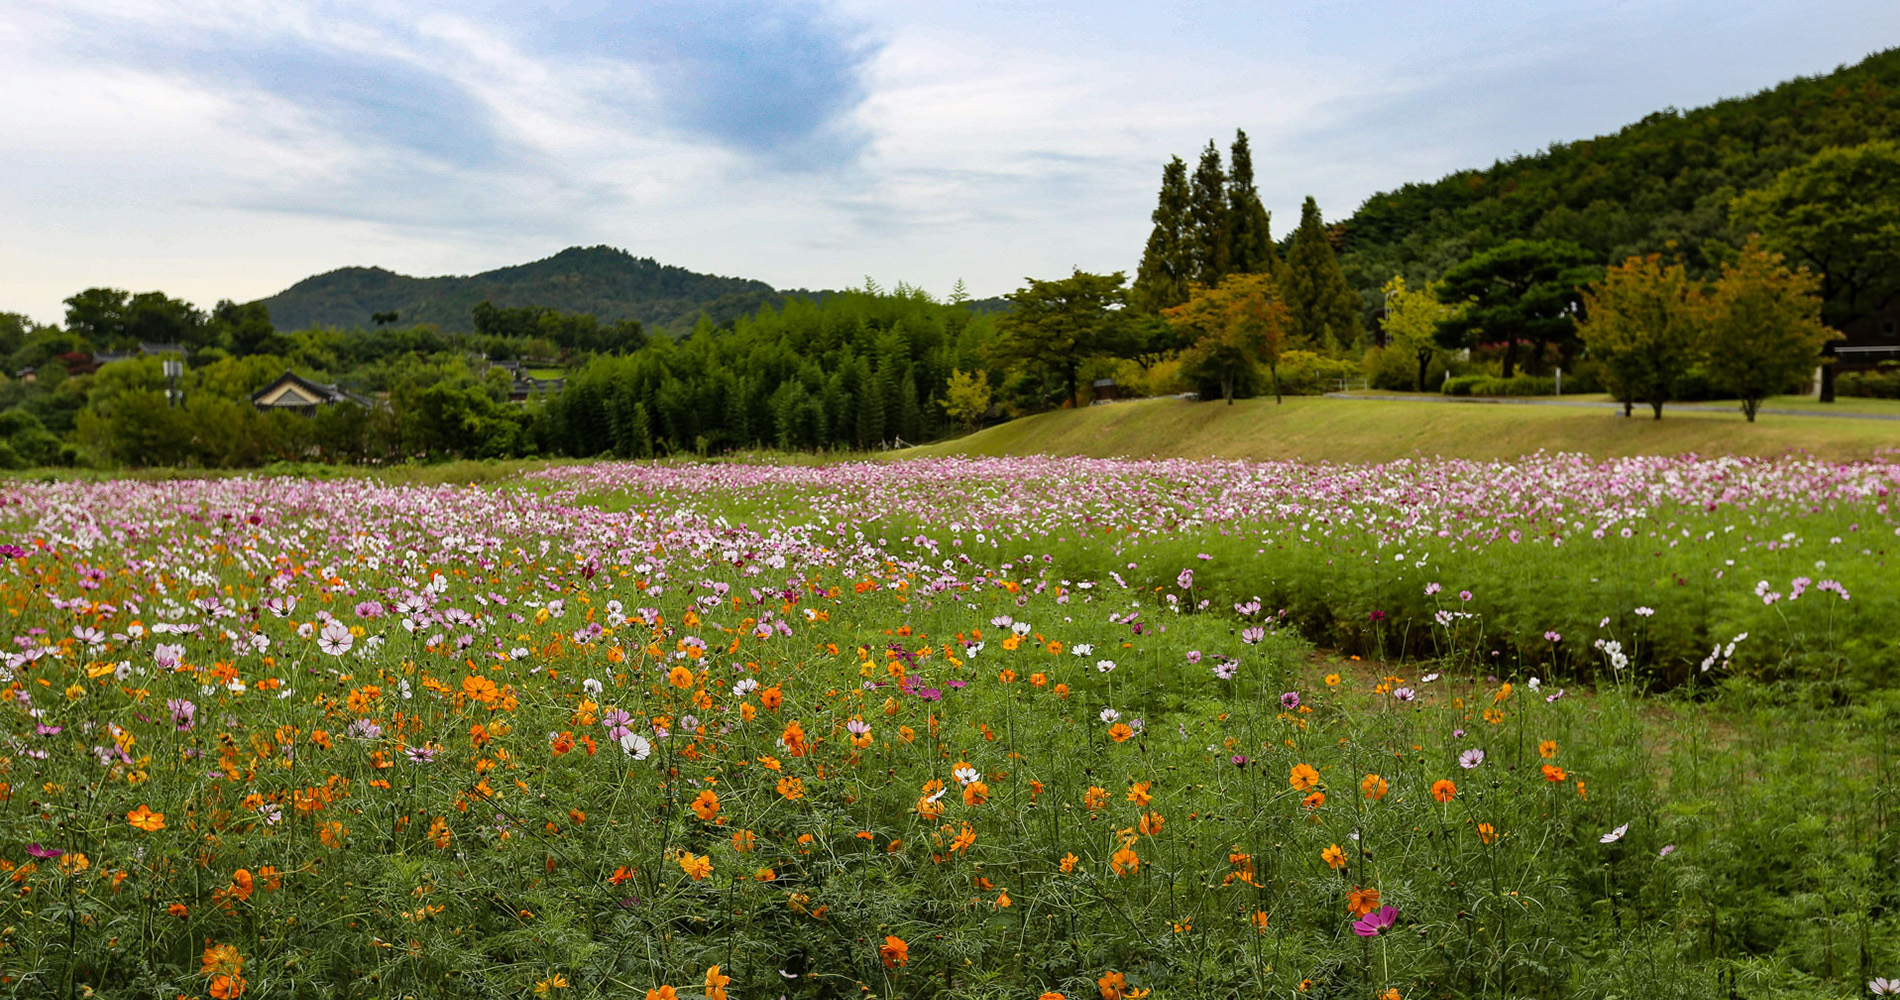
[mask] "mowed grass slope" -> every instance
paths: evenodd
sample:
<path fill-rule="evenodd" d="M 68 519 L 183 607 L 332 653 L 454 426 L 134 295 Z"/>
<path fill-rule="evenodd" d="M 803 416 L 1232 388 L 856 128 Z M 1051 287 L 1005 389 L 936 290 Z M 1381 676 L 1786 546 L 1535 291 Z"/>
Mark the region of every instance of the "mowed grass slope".
<path fill-rule="evenodd" d="M 1270 399 L 1241 400 L 1230 405 L 1173 399 L 1140 400 L 1047 413 L 1019 419 L 956 439 L 897 452 L 896 456 L 1053 454 L 1098 457 L 1162 457 L 1382 461 L 1416 455 L 1494 459 L 1512 458 L 1539 451 L 1583 453 L 1601 457 L 1684 453 L 1770 456 L 1799 451 L 1838 461 L 1900 452 L 1900 421 L 1824 417 L 1763 415 L 1751 425 L 1738 414 L 1671 407 L 1658 422 L 1645 409 L 1629 420 L 1605 408 L 1484 403 L 1454 403 L 1290 397 L 1281 405 Z"/>

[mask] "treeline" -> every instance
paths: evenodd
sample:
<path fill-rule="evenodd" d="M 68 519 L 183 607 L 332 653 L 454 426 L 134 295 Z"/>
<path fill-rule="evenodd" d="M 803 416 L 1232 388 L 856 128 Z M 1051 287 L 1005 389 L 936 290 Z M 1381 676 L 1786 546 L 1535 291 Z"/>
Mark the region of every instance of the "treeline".
<path fill-rule="evenodd" d="M 1553 144 L 1543 151 L 1374 195 L 1332 229 L 1343 266 L 1361 297 L 1361 315 L 1369 321 L 1384 307 L 1379 290 L 1395 274 L 1417 285 L 1436 279 L 1465 259 L 1514 238 L 1564 241 L 1582 248 L 1600 265 L 1654 253 L 1679 254 L 1692 277 L 1710 279 L 1739 252 L 1751 228 L 1729 210 L 1736 195 L 1770 185 L 1779 173 L 1809 160 L 1824 149 L 1900 138 L 1900 48 L 1817 77 L 1793 79 L 1753 95 L 1691 110 L 1663 109 L 1608 136 Z"/>
<path fill-rule="evenodd" d="M 888 295 L 875 289 L 834 295 L 819 303 L 795 298 L 780 309 L 769 307 L 723 331 L 706 326 L 680 343 L 660 339 L 644 350 L 622 356 L 594 358 L 571 375 L 563 392 L 549 399 L 538 424 L 541 444 L 556 454 L 640 457 L 683 451 L 705 453 L 760 446 L 788 449 L 870 449 L 899 441 L 920 442 L 942 435 L 952 424 L 944 406 L 946 385 L 953 370 L 979 366 L 998 331 L 993 316 L 972 311 L 960 300 L 940 303 L 919 290 L 902 286 Z"/>

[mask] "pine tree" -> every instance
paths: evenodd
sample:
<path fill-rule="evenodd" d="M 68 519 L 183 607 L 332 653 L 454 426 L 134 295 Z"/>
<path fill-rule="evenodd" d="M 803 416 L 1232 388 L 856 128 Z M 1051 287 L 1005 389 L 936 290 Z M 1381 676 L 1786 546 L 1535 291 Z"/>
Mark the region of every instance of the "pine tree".
<path fill-rule="evenodd" d="M 1142 311 L 1155 313 L 1186 301 L 1189 293 L 1188 285 L 1192 275 L 1192 261 L 1188 243 L 1188 215 L 1189 192 L 1185 163 L 1176 155 L 1165 167 L 1157 206 L 1152 215 L 1154 223 L 1130 295 L 1131 304 Z"/>
<path fill-rule="evenodd" d="M 1255 186 L 1249 141 L 1244 130 L 1237 130 L 1236 138 L 1231 148 L 1230 173 L 1228 188 L 1228 216 L 1231 235 L 1231 273 L 1251 274 L 1255 273 L 1276 274 L 1278 262 L 1270 234 L 1270 215 L 1264 207 Z"/>
<path fill-rule="evenodd" d="M 958 305 L 968 302 L 971 297 L 968 292 L 963 279 L 959 277 L 956 281 L 948 297 L 947 302 L 952 305 Z"/>
<path fill-rule="evenodd" d="M 1189 226 L 1188 241 L 1192 262 L 1191 281 L 1212 288 L 1231 270 L 1232 238 L 1226 191 L 1226 177 L 1217 145 L 1210 139 L 1191 180 L 1188 212 Z"/>
<path fill-rule="evenodd" d="M 1301 346 L 1333 352 L 1353 346 L 1360 337 L 1360 299 L 1349 286 L 1338 262 L 1315 200 L 1309 196 L 1303 204 L 1301 221 L 1288 252 L 1281 283 L 1292 317 L 1290 339 Z"/>

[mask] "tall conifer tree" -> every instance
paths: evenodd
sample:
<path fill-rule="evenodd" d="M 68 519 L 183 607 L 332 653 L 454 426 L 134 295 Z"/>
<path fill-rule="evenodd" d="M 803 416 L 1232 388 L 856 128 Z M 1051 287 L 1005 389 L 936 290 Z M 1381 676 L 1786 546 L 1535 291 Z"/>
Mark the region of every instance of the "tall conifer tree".
<path fill-rule="evenodd" d="M 1190 195 L 1185 164 L 1177 155 L 1165 166 L 1157 206 L 1152 216 L 1154 224 L 1130 293 L 1131 302 L 1136 308 L 1152 313 L 1181 304 L 1188 299 L 1188 285 L 1193 276 L 1192 256 L 1189 248 L 1188 207 Z"/>
<path fill-rule="evenodd" d="M 1249 142 L 1245 130 L 1238 130 L 1231 150 L 1228 189 L 1228 217 L 1231 234 L 1231 255 L 1230 266 L 1233 273 L 1255 273 L 1276 274 L 1278 262 L 1270 234 L 1270 217 L 1256 190 Z"/>
<path fill-rule="evenodd" d="M 1291 333 L 1294 342 L 1333 352 L 1356 344 L 1360 336 L 1360 299 L 1349 285 L 1338 262 L 1315 200 L 1309 196 L 1303 202 L 1301 222 L 1294 235 L 1283 270 L 1282 290 L 1292 314 Z"/>
<path fill-rule="evenodd" d="M 1231 270 L 1232 234 L 1229 217 L 1225 175 L 1218 146 L 1210 139 L 1192 177 L 1189 200 L 1190 242 L 1193 260 L 1192 280 L 1206 287 L 1213 287 Z"/>

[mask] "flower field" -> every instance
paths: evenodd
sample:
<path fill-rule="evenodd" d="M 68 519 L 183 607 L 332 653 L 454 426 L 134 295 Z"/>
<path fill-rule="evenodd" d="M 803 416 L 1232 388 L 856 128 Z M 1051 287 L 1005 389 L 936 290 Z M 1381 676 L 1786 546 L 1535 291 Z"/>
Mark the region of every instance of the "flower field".
<path fill-rule="evenodd" d="M 171 997 L 1363 997 L 1862 996 L 1900 975 L 1894 764 L 1900 631 L 1898 465 L 1696 458 L 1604 460 L 1538 455 L 1515 463 L 1401 462 L 1378 466 L 1010 459 L 809 466 L 601 464 L 562 466 L 475 488 L 245 478 L 174 482 L 12 483 L 0 490 L 7 645 L 0 792 L 0 995 Z"/>

